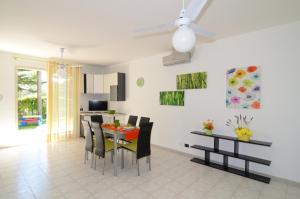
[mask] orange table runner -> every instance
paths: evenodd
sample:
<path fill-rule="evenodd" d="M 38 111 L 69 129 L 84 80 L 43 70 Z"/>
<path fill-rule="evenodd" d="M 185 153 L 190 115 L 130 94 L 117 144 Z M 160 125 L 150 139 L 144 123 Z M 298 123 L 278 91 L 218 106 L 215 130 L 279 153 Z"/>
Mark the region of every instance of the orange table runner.
<path fill-rule="evenodd" d="M 117 129 L 116 127 L 112 126 L 102 126 L 102 128 L 105 128 L 111 130 L 115 130 L 113 131 L 118 130 L 120 132 L 125 134 L 125 140 L 129 141 L 132 140 L 136 139 L 138 138 L 139 130 L 138 128 L 135 128 L 131 130 L 124 129 L 124 127 L 120 127 Z"/>

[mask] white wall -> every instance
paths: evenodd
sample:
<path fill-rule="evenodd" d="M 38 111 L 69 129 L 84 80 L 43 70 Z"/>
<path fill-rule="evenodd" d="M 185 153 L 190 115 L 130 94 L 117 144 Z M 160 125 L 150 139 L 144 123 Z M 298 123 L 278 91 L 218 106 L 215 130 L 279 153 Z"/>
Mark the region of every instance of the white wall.
<path fill-rule="evenodd" d="M 15 113 L 16 109 L 15 92 L 16 91 L 15 76 L 15 67 L 13 57 L 8 53 L 0 52 L 0 94 L 3 95 L 3 99 L 0 102 L 0 146 L 7 140 L 5 139 L 9 139 L 6 135 L 4 138 L 4 135 L 10 133 L 14 133 L 17 128 L 16 123 L 16 117 Z"/>
<path fill-rule="evenodd" d="M 300 99 L 299 88 L 300 61 L 299 57 L 300 49 L 300 22 L 267 29 L 221 40 L 208 44 L 199 45 L 196 50 L 191 63 L 168 67 L 162 66 L 162 57 L 168 53 L 145 58 L 128 63 L 105 68 L 105 72 L 126 72 L 127 78 L 127 102 L 111 102 L 111 107 L 121 111 L 142 116 L 149 116 L 154 123 L 152 143 L 177 150 L 200 155 L 204 153 L 191 149 L 183 148 L 183 143 L 195 144 L 202 143 L 213 146 L 211 139 L 189 134 L 190 131 L 201 129 L 203 120 L 214 119 L 216 127 L 215 131 L 227 135 L 234 135 L 233 131 L 225 126 L 226 120 L 237 114 L 246 114 L 255 118 L 251 127 L 254 132 L 254 139 L 264 140 L 273 142 L 272 148 L 268 148 L 256 146 L 241 145 L 240 149 L 243 153 L 273 160 L 270 167 L 251 164 L 249 168 L 276 176 L 300 182 L 300 158 L 299 154 L 300 148 L 300 134 L 298 127 L 300 111 L 299 105 Z M 239 110 L 227 109 L 225 104 L 226 82 L 226 70 L 234 66 L 260 65 L 262 69 L 262 108 L 258 110 Z M 159 92 L 166 90 L 176 90 L 176 74 L 208 71 L 208 88 L 199 90 L 185 90 L 185 107 L 165 106 L 159 106 Z M 144 77 L 145 85 L 141 88 L 137 87 L 135 83 L 138 77 Z M 223 141 L 221 147 L 232 150 L 232 143 Z M 243 166 L 243 161 L 229 159 L 231 164 Z"/>

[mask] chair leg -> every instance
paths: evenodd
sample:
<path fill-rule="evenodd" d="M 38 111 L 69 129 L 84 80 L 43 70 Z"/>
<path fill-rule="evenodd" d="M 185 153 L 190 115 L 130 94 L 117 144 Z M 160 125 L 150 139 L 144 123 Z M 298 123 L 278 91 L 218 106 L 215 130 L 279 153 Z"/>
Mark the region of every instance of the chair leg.
<path fill-rule="evenodd" d="M 105 163 L 105 158 L 103 158 L 103 169 L 102 173 L 104 176 Z"/>
<path fill-rule="evenodd" d="M 96 170 L 96 161 L 97 159 L 95 155 L 94 160 L 94 170 Z M 100 157 L 100 156 L 99 155 L 99 157 Z"/>
<path fill-rule="evenodd" d="M 111 154 L 111 162 L 112 164 L 114 162 L 113 158 L 114 159 L 113 155 L 114 157 L 114 151 L 112 149 Z"/>
<path fill-rule="evenodd" d="M 140 160 L 137 160 L 137 164 L 138 176 L 140 176 L 139 161 Z"/>
<path fill-rule="evenodd" d="M 151 156 L 148 156 L 149 169 L 151 172 Z"/>
<path fill-rule="evenodd" d="M 84 162 L 84 164 L 86 164 L 87 156 L 87 151 L 85 151 Z"/>

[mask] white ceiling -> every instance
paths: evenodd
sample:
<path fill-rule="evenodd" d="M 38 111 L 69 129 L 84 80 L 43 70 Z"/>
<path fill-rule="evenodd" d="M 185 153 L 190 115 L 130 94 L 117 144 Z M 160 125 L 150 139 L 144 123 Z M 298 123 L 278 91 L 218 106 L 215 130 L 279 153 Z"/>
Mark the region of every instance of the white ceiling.
<path fill-rule="evenodd" d="M 75 47 L 66 54 L 66 58 L 81 63 L 107 65 L 124 62 L 159 53 L 171 49 L 171 39 L 172 33 L 161 34 L 149 37 L 134 37 L 133 30 L 140 27 L 155 25 L 174 20 L 178 15 L 181 8 L 181 0 L 89 0 L 0 0 L 0 50 L 44 57 L 59 57 L 59 47 L 64 46 Z M 232 36 L 268 27 L 300 20 L 300 0 L 210 0 L 203 13 L 196 22 L 209 31 L 216 33 L 216 39 Z M 199 38 L 198 43 L 205 42 Z M 87 47 L 81 50 L 76 47 Z M 48 44 L 54 42 L 61 45 Z"/>

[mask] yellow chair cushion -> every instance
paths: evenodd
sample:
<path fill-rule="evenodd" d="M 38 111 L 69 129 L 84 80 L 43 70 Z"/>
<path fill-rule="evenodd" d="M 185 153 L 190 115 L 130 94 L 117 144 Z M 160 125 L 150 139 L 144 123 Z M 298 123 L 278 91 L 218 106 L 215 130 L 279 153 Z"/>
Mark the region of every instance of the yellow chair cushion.
<path fill-rule="evenodd" d="M 114 142 L 108 139 L 105 139 L 105 151 L 110 151 L 114 149 Z M 118 146 L 116 147 L 119 147 L 119 143 Z"/>
<path fill-rule="evenodd" d="M 109 139 L 106 139 L 105 137 L 105 149 L 106 153 L 108 151 L 110 151 L 114 149 L 114 142 Z M 95 145 L 96 140 L 94 136 L 93 140 L 93 144 L 95 147 Z M 117 144 L 117 148 L 118 148 L 122 145 L 119 144 Z"/>
<path fill-rule="evenodd" d="M 130 141 L 131 143 L 122 144 L 121 146 L 124 148 L 134 152 L 138 151 L 137 150 L 137 140 L 132 140 Z"/>

